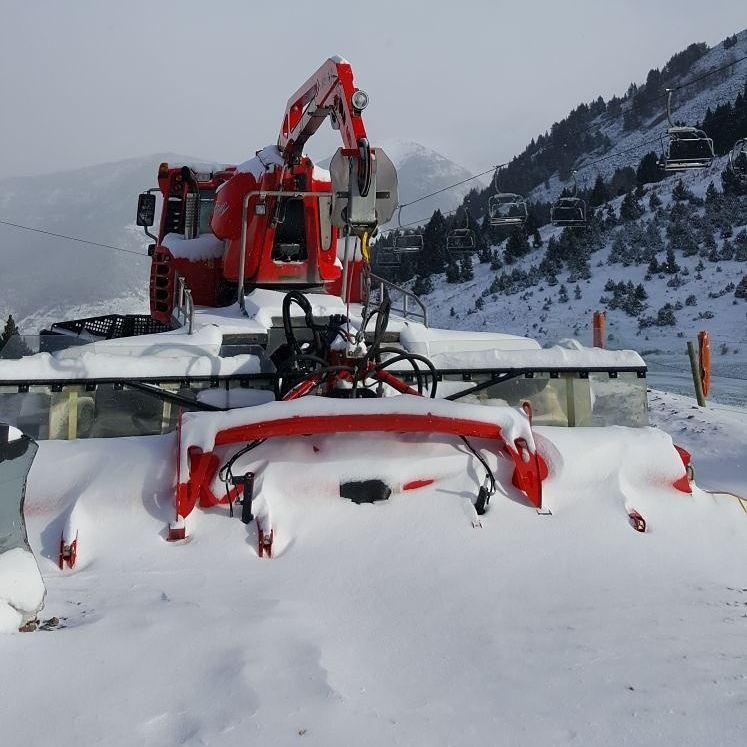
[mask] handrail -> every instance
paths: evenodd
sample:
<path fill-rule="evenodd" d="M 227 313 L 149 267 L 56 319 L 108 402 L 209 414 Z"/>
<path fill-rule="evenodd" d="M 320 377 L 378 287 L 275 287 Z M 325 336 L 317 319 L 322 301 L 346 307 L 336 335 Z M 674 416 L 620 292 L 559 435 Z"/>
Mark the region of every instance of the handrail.
<path fill-rule="evenodd" d="M 194 328 L 194 320 L 195 308 L 191 290 L 187 287 L 185 278 L 181 275 L 177 274 L 175 291 L 174 310 L 173 315 L 180 324 L 180 326 L 188 326 L 188 334 L 193 334 Z"/>
<path fill-rule="evenodd" d="M 366 284 L 363 289 L 363 296 L 369 306 L 373 304 L 379 306 L 384 296 L 384 290 L 389 291 L 390 299 L 392 302 L 390 309 L 394 312 L 400 314 L 406 319 L 411 318 L 415 320 L 422 320 L 423 326 L 428 327 L 428 317 L 427 308 L 423 302 L 417 295 L 401 286 L 375 274 L 370 273 L 370 288 Z M 376 304 L 370 297 L 370 292 L 374 287 L 374 285 L 378 286 L 379 296 L 379 300 Z M 392 290 L 396 293 L 400 293 L 402 297 L 402 305 L 399 307 L 395 305 L 392 297 Z M 411 310 L 408 305 L 408 300 L 411 300 L 420 310 Z"/>

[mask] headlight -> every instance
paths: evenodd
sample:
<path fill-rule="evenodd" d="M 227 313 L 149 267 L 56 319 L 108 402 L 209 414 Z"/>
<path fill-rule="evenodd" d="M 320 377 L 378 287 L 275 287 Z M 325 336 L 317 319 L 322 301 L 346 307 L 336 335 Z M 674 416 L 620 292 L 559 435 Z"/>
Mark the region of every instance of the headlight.
<path fill-rule="evenodd" d="M 352 95 L 351 100 L 352 105 L 355 110 L 359 112 L 365 109 L 369 102 L 369 98 L 366 92 L 360 89 Z"/>

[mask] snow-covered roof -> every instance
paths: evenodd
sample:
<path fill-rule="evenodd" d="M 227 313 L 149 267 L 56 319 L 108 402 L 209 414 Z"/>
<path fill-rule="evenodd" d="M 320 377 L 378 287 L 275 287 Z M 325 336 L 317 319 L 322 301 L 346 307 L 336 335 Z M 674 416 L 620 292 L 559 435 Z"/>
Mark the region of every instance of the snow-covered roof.
<path fill-rule="evenodd" d="M 596 348 L 571 349 L 558 345 L 544 349 L 502 350 L 496 349 L 438 353 L 430 356 L 431 362 L 439 369 L 461 368 L 474 369 L 488 368 L 495 369 L 528 369 L 539 370 L 600 368 L 645 368 L 646 364 L 637 352 L 630 350 L 611 350 Z"/>
<path fill-rule="evenodd" d="M 257 374 L 263 371 L 263 360 L 259 355 L 245 354 L 221 358 L 219 354 L 222 343 L 222 332 L 216 327 L 210 325 L 198 329 L 191 336 L 184 330 L 97 342 L 52 353 L 40 353 L 17 360 L 0 360 L 0 380 L 5 381 L 115 379 L 144 378 L 207 377 Z"/>
<path fill-rule="evenodd" d="M 431 358 L 440 354 L 454 354 L 461 360 L 463 354 L 468 351 L 531 351 L 540 349 L 539 343 L 531 338 L 508 334 L 461 330 L 431 328 L 417 323 L 405 322 L 400 332 L 400 341 L 406 350 Z"/>

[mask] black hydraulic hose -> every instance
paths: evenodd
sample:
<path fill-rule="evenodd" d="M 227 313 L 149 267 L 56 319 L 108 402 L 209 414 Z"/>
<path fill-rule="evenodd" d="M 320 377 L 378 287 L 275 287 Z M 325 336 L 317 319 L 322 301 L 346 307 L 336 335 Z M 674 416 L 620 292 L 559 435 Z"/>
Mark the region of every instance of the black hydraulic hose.
<path fill-rule="evenodd" d="M 424 387 L 423 374 L 416 361 L 413 360 L 408 357 L 406 360 L 412 367 L 414 376 L 416 377 L 417 382 L 418 394 L 422 396 Z M 396 361 L 393 360 L 382 363 L 379 361 L 373 371 L 363 369 L 362 374 L 359 378 L 364 381 L 376 372 L 384 369 Z"/>
<path fill-rule="evenodd" d="M 227 484 L 233 478 L 232 468 L 236 461 L 245 454 L 262 444 L 267 440 L 265 439 L 256 439 L 240 449 L 232 455 L 223 467 L 221 467 L 218 473 L 218 476 L 221 481 Z"/>
<path fill-rule="evenodd" d="M 461 439 L 474 457 L 478 459 L 486 471 L 486 476 L 490 483 L 490 496 L 496 491 L 496 481 L 494 473 L 485 459 L 472 445 L 466 437 L 460 436 Z"/>
<path fill-rule="evenodd" d="M 290 313 L 291 305 L 294 303 L 299 306 L 304 313 L 306 327 L 313 333 L 313 349 L 315 353 L 320 354 L 324 352 L 317 326 L 314 322 L 312 306 L 304 294 L 298 291 L 290 291 L 284 296 L 282 306 L 282 317 L 285 336 L 288 343 L 291 347 L 293 351 L 299 354 L 303 352 L 293 330 L 292 321 Z"/>
<path fill-rule="evenodd" d="M 377 352 L 385 354 L 391 354 L 395 356 L 377 365 L 370 373 L 382 370 L 402 361 L 406 361 L 415 366 L 414 361 L 418 361 L 422 363 L 429 369 L 429 373 L 432 383 L 430 394 L 430 398 L 435 398 L 437 389 L 437 377 L 436 370 L 432 362 L 424 356 L 396 348 L 383 347 Z"/>

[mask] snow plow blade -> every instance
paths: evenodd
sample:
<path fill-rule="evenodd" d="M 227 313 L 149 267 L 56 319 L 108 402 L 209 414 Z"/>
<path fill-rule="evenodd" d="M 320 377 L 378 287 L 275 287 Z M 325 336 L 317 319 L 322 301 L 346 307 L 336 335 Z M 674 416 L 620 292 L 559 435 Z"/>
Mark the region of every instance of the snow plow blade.
<path fill-rule="evenodd" d="M 513 470 L 512 483 L 535 508 L 542 508 L 542 481 L 548 474 L 547 467 L 535 448 L 529 419 L 523 411 L 512 408 L 485 408 L 478 405 L 456 405 L 447 401 L 407 396 L 380 399 L 336 400 L 312 397 L 213 414 L 185 414 L 179 433 L 179 475 L 176 497 L 176 518 L 179 523 L 190 514 L 197 504 L 208 508 L 222 501 L 211 492 L 210 485 L 217 472 L 219 461 L 213 448 L 277 437 L 298 437 L 318 434 L 395 433 L 440 434 L 493 440 L 496 450 L 510 459 Z"/>
<path fill-rule="evenodd" d="M 0 422 L 0 632 L 12 632 L 34 620 L 44 604 L 45 589 L 39 569 L 28 542 L 23 512 L 27 477 L 38 447 L 35 441 L 14 427 Z"/>

